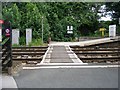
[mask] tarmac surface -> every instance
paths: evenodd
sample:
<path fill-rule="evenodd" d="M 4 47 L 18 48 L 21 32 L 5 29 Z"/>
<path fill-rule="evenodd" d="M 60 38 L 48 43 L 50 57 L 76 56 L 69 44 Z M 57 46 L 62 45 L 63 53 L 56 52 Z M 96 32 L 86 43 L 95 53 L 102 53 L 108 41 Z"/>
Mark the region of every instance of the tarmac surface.
<path fill-rule="evenodd" d="M 60 69 L 60 68 L 58 69 L 47 69 L 29 70 L 23 70 L 20 74 L 19 76 L 15 76 L 14 78 L 17 84 L 18 88 L 118 88 L 118 68 L 79 68 L 81 69 L 75 68 L 64 68 Z"/>

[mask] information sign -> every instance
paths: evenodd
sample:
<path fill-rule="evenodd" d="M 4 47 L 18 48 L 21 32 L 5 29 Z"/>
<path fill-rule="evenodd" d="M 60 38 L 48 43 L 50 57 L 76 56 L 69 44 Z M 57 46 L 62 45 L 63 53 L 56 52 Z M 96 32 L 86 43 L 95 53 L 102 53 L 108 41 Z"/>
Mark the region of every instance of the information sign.
<path fill-rule="evenodd" d="M 116 35 L 116 25 L 110 25 L 109 28 L 109 37 L 115 37 Z"/>

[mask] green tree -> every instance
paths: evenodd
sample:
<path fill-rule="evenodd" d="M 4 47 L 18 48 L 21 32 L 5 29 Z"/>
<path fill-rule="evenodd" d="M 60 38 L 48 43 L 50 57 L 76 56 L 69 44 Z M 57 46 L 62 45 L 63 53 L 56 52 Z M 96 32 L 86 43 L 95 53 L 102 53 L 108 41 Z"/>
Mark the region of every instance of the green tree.
<path fill-rule="evenodd" d="M 119 36 L 120 34 L 120 27 L 119 23 L 120 13 L 120 1 L 118 2 L 107 2 L 106 5 L 106 9 L 108 12 L 112 12 L 109 14 L 112 16 L 112 20 L 111 24 L 116 24 L 117 26 L 117 32 Z"/>
<path fill-rule="evenodd" d="M 28 28 L 32 28 L 33 30 L 33 38 L 36 39 L 41 38 L 42 36 L 42 16 L 43 18 L 44 41 L 46 42 L 49 39 L 47 38 L 51 36 L 52 40 L 61 41 L 67 41 L 76 37 L 79 37 L 79 35 L 86 35 L 87 32 L 89 36 L 89 33 L 94 33 L 98 28 L 98 20 L 99 16 L 97 14 L 99 9 L 102 4 L 103 3 L 96 3 L 78 2 L 39 2 L 23 2 L 17 2 L 15 3 L 4 3 L 3 8 L 3 16 L 10 16 L 9 21 L 10 19 L 12 23 L 12 27 L 16 28 L 20 28 L 21 32 L 21 35 L 25 37 L 25 29 Z M 74 30 L 73 29 L 74 33 L 68 37 L 66 37 L 67 33 L 67 29 L 66 31 L 68 25 L 72 25 Z M 84 32 L 86 33 L 83 33 Z"/>
<path fill-rule="evenodd" d="M 14 5 L 10 5 L 12 6 L 8 8 L 8 7 L 3 8 L 3 17 L 6 21 L 6 19 L 11 21 L 12 25 L 12 28 L 20 28 L 21 16 L 20 11 L 19 13 L 19 9 L 16 4 L 12 4 Z"/>

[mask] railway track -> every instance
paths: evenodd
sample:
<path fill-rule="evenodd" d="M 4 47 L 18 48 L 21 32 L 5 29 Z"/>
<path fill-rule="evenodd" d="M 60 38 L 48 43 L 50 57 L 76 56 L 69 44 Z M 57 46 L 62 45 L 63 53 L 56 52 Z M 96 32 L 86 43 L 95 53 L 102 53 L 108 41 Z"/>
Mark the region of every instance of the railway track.
<path fill-rule="evenodd" d="M 21 61 L 25 63 L 29 63 L 32 62 L 33 63 L 37 63 L 41 62 L 41 61 L 43 57 L 43 56 L 47 50 L 48 46 L 43 46 L 41 47 L 13 47 L 12 50 L 12 60 L 15 61 Z"/>
<path fill-rule="evenodd" d="M 81 60 L 85 63 L 119 63 L 120 57 L 120 45 L 119 47 L 120 42 L 118 40 L 117 42 L 109 43 L 100 44 L 87 46 L 83 47 L 84 46 L 80 47 L 82 46 L 71 46 L 72 49 L 80 59 Z"/>

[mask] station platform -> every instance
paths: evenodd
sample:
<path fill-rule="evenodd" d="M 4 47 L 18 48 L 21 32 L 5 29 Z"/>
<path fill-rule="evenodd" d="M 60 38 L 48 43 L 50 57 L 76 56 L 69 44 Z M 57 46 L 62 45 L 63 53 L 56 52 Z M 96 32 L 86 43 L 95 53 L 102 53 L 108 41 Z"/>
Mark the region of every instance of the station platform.
<path fill-rule="evenodd" d="M 115 39 L 114 40 L 110 38 L 103 38 L 105 39 L 100 39 L 87 41 L 75 42 L 53 42 L 49 44 L 49 47 L 44 56 L 42 61 L 35 66 L 37 67 L 23 67 L 23 69 L 19 74 L 18 76 L 5 76 L 4 74 L 2 78 L 4 82 L 2 82 L 3 86 L 1 87 L 6 88 L 90 88 L 94 90 L 94 88 L 118 88 L 119 86 L 119 75 L 118 64 L 117 66 L 111 65 L 88 65 L 87 63 L 83 63 L 75 54 L 70 48 L 69 46 L 75 45 L 79 45 L 82 46 L 94 44 L 99 43 L 109 42 L 113 42 Z M 3 85 L 5 84 L 3 83 L 9 83 L 7 84 Z"/>
<path fill-rule="evenodd" d="M 117 40 L 120 40 L 120 36 L 115 36 L 117 37 L 110 37 L 98 39 L 93 40 L 89 40 L 76 42 L 52 42 L 48 45 L 52 46 L 50 45 L 57 46 L 62 46 L 60 45 L 67 46 L 73 46 L 77 45 L 82 46 L 90 45 L 99 44 L 110 42 L 113 42 Z"/>

